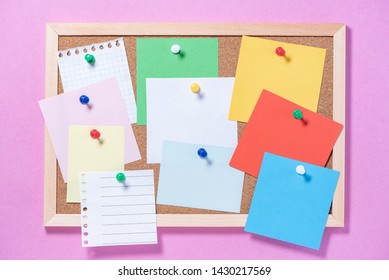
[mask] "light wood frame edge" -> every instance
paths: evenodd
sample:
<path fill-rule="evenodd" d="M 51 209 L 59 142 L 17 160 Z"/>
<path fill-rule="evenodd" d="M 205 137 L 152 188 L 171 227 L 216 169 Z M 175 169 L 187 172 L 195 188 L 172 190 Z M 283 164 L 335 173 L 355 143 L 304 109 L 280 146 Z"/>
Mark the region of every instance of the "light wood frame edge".
<path fill-rule="evenodd" d="M 58 49 L 58 36 L 101 35 L 110 36 L 131 35 L 188 35 L 211 36 L 234 36 L 247 35 L 270 36 L 330 36 L 334 38 L 334 53 L 333 104 L 334 108 L 333 117 L 335 121 L 345 124 L 345 68 L 346 28 L 344 24 L 277 24 L 265 23 L 261 24 L 245 23 L 118 23 L 52 23 L 46 25 L 46 97 L 57 95 L 58 73 L 57 64 L 55 55 Z M 77 227 L 81 226 L 80 214 L 56 214 L 56 157 L 46 128 L 45 133 L 44 202 L 44 223 L 46 227 Z M 214 214 L 210 215 L 202 214 L 157 214 L 157 225 L 164 227 L 243 227 L 248 214 Z M 344 227 L 344 181 L 345 145 L 345 130 L 344 128 L 334 148 L 333 159 L 333 168 L 340 171 L 339 180 L 333 201 L 332 211 L 327 220 L 327 227 Z"/>
<path fill-rule="evenodd" d="M 50 226 L 52 220 L 58 217 L 56 210 L 56 157 L 47 128 L 46 126 L 44 139 L 45 143 L 44 148 L 44 222 L 45 226 Z M 45 84 L 46 90 L 45 94 L 46 98 L 57 94 L 58 72 L 56 58 L 56 53 L 58 49 L 58 34 L 50 25 L 46 25 L 46 63 Z M 66 226 L 70 225 L 64 221 L 61 225 Z"/>
<path fill-rule="evenodd" d="M 345 138 L 346 126 L 345 119 L 346 101 L 345 97 L 346 89 L 346 27 L 345 25 L 337 31 L 334 35 L 333 49 L 334 53 L 333 64 L 333 119 L 344 126 L 342 131 L 333 149 L 333 169 L 340 171 L 340 174 L 336 190 L 334 196 L 331 216 L 333 217 L 334 227 L 344 227 L 344 208 L 345 200 L 344 202 L 345 182 Z"/>

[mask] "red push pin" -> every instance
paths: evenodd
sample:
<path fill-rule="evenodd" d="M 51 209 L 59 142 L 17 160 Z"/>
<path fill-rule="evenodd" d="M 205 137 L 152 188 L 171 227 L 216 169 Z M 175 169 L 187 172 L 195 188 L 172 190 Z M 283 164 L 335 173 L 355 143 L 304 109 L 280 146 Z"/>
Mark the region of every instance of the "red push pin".
<path fill-rule="evenodd" d="M 90 131 L 90 136 L 94 139 L 99 139 L 101 135 L 99 131 L 95 129 L 94 129 Z"/>
<path fill-rule="evenodd" d="M 285 50 L 281 47 L 277 47 L 275 51 L 275 53 L 279 56 L 285 56 Z"/>

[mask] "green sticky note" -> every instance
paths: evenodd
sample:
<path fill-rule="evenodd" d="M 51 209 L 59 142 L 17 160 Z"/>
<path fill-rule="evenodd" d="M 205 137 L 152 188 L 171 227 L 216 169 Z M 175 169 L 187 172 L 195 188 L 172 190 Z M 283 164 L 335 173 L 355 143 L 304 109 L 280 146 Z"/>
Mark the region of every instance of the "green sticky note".
<path fill-rule="evenodd" d="M 144 38 L 136 40 L 136 51 L 137 79 L 136 83 L 137 93 L 137 125 L 146 125 L 147 121 L 146 116 L 146 78 L 165 78 L 188 77 L 218 77 L 218 39 L 214 38 Z M 180 53 L 174 54 L 171 50 L 171 46 L 177 43 L 180 47 Z"/>

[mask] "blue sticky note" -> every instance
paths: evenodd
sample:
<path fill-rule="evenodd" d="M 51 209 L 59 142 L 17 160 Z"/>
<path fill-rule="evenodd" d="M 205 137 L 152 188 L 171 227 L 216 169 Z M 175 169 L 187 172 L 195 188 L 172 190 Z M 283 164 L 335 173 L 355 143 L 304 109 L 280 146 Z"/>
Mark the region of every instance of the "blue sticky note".
<path fill-rule="evenodd" d="M 161 204 L 204 209 L 239 213 L 240 209 L 244 177 L 244 173 L 229 166 L 229 162 L 234 149 L 230 148 L 165 141 L 163 145 L 158 190 L 157 204 Z M 206 149 L 207 154 L 206 158 L 202 158 L 197 154 L 200 148 Z"/>
<path fill-rule="evenodd" d="M 336 171 L 318 166 L 268 153 L 265 153 L 246 224 L 245 231 L 284 241 L 311 248 L 318 250 L 319 249 L 329 212 L 330 207 L 340 173 Z M 295 171 L 298 165 L 304 166 L 306 172 L 305 175 L 300 175 Z"/>

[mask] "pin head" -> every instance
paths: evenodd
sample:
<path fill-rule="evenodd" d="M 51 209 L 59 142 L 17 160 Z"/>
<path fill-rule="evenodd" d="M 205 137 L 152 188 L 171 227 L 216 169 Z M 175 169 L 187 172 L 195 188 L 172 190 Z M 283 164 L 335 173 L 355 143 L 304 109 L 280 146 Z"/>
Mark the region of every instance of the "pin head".
<path fill-rule="evenodd" d="M 90 131 L 90 136 L 94 139 L 99 139 L 101 135 L 99 131 L 95 129 L 94 129 Z"/>
<path fill-rule="evenodd" d="M 125 182 L 126 178 L 125 174 L 120 172 L 120 174 L 119 172 L 116 176 L 117 181 L 122 183 Z"/>
<path fill-rule="evenodd" d="M 79 102 L 80 100 L 81 104 L 86 105 L 88 104 L 90 100 L 89 101 L 89 97 L 85 95 L 81 95 L 79 99 Z"/>
<path fill-rule="evenodd" d="M 191 87 L 191 91 L 194 93 L 198 93 L 200 91 L 200 87 L 199 84 L 195 83 L 192 83 L 190 89 Z"/>
<path fill-rule="evenodd" d="M 171 52 L 174 54 L 179 54 L 181 49 L 180 46 L 181 45 L 175 44 L 171 46 Z"/>
<path fill-rule="evenodd" d="M 297 109 L 295 111 L 294 109 L 293 115 L 295 119 L 301 120 L 303 118 L 303 114 L 301 110 Z"/>
<path fill-rule="evenodd" d="M 305 175 L 306 171 L 304 166 L 302 165 L 298 165 L 296 168 L 296 172 L 300 175 Z"/>
<path fill-rule="evenodd" d="M 285 50 L 281 47 L 277 47 L 275 51 L 275 53 L 279 56 L 285 56 Z"/>
<path fill-rule="evenodd" d="M 207 156 L 207 152 L 204 148 L 200 148 L 197 153 L 198 153 L 199 157 L 202 158 L 206 158 Z"/>
<path fill-rule="evenodd" d="M 84 58 L 85 58 L 85 59 L 89 64 L 93 64 L 95 61 L 95 57 L 91 54 L 86 54 Z"/>

